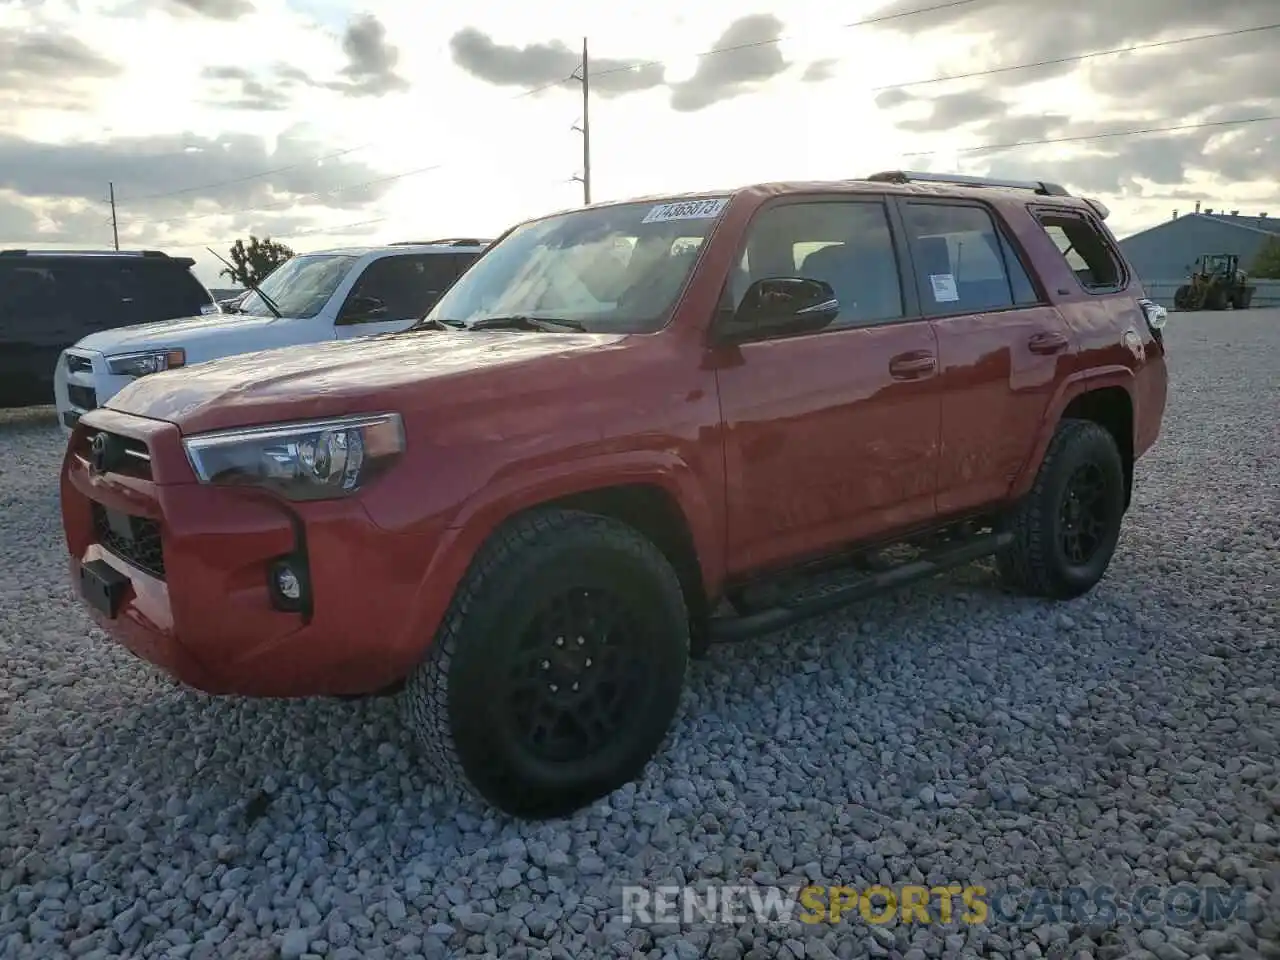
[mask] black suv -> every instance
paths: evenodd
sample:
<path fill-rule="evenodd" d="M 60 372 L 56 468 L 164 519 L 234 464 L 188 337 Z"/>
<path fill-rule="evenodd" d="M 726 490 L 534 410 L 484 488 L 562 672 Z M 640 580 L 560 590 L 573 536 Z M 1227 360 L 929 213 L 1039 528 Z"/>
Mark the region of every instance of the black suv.
<path fill-rule="evenodd" d="M 195 261 L 187 257 L 172 257 L 160 251 L 122 252 L 100 251 L 32 251 L 16 249 L 0 251 L 0 408 L 44 405 L 54 403 L 53 376 L 61 351 L 93 332 L 134 324 L 220 312 L 209 292 L 190 271 Z"/>

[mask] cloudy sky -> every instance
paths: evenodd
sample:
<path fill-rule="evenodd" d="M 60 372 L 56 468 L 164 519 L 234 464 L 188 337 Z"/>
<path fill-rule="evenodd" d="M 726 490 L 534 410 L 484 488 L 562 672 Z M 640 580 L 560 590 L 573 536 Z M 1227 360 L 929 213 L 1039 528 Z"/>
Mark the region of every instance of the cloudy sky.
<path fill-rule="evenodd" d="M 917 0 L 775 1 L 752 7 L 730 2 L 545 0 L 538 4 L 485 0 L 456 4 L 331 0 L 0 0 L 0 245 L 103 247 L 111 243 L 107 184 L 115 184 L 122 247 L 156 247 L 197 256 L 201 279 L 216 286 L 217 265 L 203 245 L 223 251 L 239 236 L 269 234 L 302 251 L 349 243 L 495 234 L 522 218 L 579 204 L 581 87 L 573 80 L 583 35 L 590 36 L 594 199 L 737 185 L 758 180 L 855 177 L 894 166 L 1049 178 L 1103 199 L 1115 210 L 1112 225 L 1122 236 L 1195 205 L 1280 214 L 1280 122 L 1223 123 L 1280 114 L 1280 4 L 1275 0 Z M 1146 49 L 1079 60 L 1070 57 L 1137 45 Z M 1109 133 L 1216 124 L 1123 138 Z M 1230 30 L 1234 36 L 1179 43 Z"/>

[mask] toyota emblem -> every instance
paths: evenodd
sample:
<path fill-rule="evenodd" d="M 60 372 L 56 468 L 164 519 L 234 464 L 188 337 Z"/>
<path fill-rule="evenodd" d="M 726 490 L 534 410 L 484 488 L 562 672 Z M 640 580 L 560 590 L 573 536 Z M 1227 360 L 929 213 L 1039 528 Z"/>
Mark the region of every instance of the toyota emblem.
<path fill-rule="evenodd" d="M 90 445 L 90 465 L 95 473 L 104 473 L 108 469 L 109 447 L 109 441 L 106 433 L 98 433 L 93 438 Z"/>

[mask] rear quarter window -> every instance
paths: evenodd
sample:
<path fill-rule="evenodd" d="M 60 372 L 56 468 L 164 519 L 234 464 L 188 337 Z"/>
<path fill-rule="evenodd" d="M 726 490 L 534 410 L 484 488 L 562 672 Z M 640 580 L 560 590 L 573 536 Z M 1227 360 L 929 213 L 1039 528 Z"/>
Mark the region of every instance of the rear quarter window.
<path fill-rule="evenodd" d="M 146 264 L 132 264 L 128 267 L 135 272 L 133 282 L 136 292 L 137 312 L 148 320 L 161 320 L 196 315 L 213 302 L 212 296 L 187 268 L 170 263 L 157 262 Z"/>
<path fill-rule="evenodd" d="M 27 258 L 19 262 L 0 264 L 0 321 L 7 335 L 41 339 L 52 338 L 70 343 L 88 333 L 129 321 L 125 299 L 132 289 L 126 284 L 107 285 L 100 265 L 86 260 Z"/>
<path fill-rule="evenodd" d="M 1101 229 L 1089 216 L 1077 211 L 1040 208 L 1031 211 L 1036 220 L 1052 241 L 1081 286 L 1087 292 L 1097 294 L 1112 292 L 1123 289 L 1127 283 L 1127 273 L 1122 261 Z"/>

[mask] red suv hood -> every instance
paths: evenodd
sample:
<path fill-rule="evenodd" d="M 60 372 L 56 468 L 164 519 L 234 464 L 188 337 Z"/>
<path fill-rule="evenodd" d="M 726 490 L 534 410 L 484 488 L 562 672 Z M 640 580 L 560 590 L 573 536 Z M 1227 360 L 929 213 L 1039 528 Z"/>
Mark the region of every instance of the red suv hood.
<path fill-rule="evenodd" d="M 432 384 L 449 377 L 451 390 L 464 388 L 460 380 L 514 365 L 572 357 L 585 351 L 605 348 L 625 338 L 618 335 L 508 331 L 449 332 L 425 331 L 349 341 L 334 341 L 233 356 L 140 378 L 112 397 L 105 406 L 124 412 L 178 424 L 184 434 L 267 423 L 388 410 L 406 411 L 418 408 L 437 394 Z"/>

